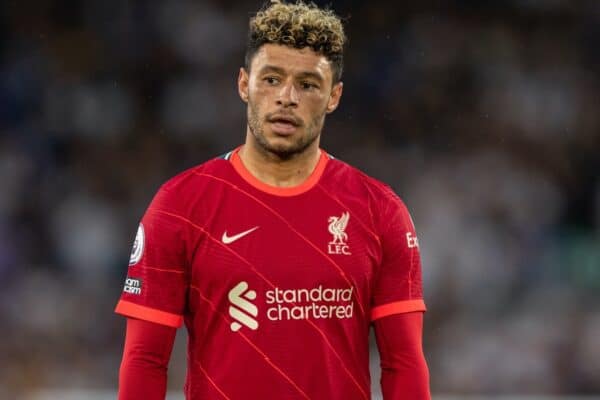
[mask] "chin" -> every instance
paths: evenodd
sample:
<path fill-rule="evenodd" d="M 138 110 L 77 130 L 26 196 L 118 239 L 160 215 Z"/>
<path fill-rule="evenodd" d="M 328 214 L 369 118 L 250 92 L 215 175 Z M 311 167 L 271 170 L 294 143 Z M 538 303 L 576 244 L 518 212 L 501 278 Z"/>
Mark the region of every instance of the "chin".
<path fill-rule="evenodd" d="M 302 147 L 297 145 L 297 143 L 291 143 L 287 141 L 279 140 L 279 138 L 268 138 L 270 139 L 261 138 L 264 140 L 258 140 L 257 143 L 265 152 L 275 155 L 281 159 L 288 159 L 297 153 L 302 151 Z"/>
<path fill-rule="evenodd" d="M 259 130 L 257 135 L 255 131 L 252 131 L 257 145 L 262 148 L 265 152 L 272 154 L 283 160 L 289 159 L 298 154 L 302 153 L 317 139 L 318 135 L 313 138 L 305 137 L 301 136 L 304 132 L 300 130 L 290 135 L 279 135 L 269 129 Z"/>
<path fill-rule="evenodd" d="M 265 149 L 269 152 L 276 155 L 282 159 L 289 159 L 294 155 L 302 151 L 302 149 L 297 147 L 298 146 L 274 143 L 270 143 Z"/>

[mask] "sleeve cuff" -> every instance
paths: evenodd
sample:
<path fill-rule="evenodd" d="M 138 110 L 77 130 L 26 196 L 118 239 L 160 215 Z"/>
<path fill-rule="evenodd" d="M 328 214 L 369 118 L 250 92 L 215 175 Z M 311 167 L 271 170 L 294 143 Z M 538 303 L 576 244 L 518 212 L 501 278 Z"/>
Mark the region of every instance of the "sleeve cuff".
<path fill-rule="evenodd" d="M 408 300 L 389 303 L 383 305 L 377 306 L 371 309 L 371 321 L 391 315 L 411 312 L 422 311 L 422 312 L 426 311 L 426 307 L 423 299 L 418 299 L 414 300 Z"/>
<path fill-rule="evenodd" d="M 115 309 L 115 313 L 130 317 L 136 318 L 176 328 L 183 326 L 183 317 L 180 315 L 174 314 L 148 307 L 122 300 L 120 300 Z"/>

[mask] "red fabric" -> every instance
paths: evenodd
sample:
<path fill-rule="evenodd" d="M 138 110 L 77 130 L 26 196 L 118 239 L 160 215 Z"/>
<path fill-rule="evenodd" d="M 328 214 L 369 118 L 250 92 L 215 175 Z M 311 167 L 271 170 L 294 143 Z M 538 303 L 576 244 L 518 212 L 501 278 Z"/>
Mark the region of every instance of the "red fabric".
<path fill-rule="evenodd" d="M 128 317 L 125 343 L 119 377 L 119 400 L 164 400 L 166 395 L 167 373 L 168 365 L 177 329 L 170 327 Z"/>
<path fill-rule="evenodd" d="M 265 191 L 237 169 L 228 158 L 215 159 L 177 175 L 161 187 L 143 216 L 117 313 L 166 325 L 177 326 L 184 321 L 189 334 L 186 397 L 191 400 L 218 399 L 293 399 L 368 400 L 370 393 L 368 334 L 372 316 L 385 319 L 397 314 L 423 309 L 420 256 L 416 233 L 406 206 L 390 188 L 343 162 L 325 155 L 321 165 L 300 189 Z"/>
<path fill-rule="evenodd" d="M 379 319 L 374 322 L 376 338 L 381 360 L 381 385 L 384 400 L 427 400 L 431 399 L 429 387 L 429 372 L 422 349 L 423 312 L 411 312 L 413 313 L 397 314 Z"/>

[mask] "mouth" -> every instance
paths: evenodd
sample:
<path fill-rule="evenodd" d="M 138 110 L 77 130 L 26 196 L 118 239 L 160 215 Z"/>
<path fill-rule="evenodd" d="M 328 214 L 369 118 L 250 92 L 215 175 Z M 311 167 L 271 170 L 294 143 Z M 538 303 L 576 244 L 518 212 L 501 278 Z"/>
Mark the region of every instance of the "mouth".
<path fill-rule="evenodd" d="M 279 115 L 275 115 L 267 120 L 272 124 L 272 128 L 275 133 L 282 136 L 287 136 L 293 134 L 300 125 L 298 119 L 291 116 Z"/>

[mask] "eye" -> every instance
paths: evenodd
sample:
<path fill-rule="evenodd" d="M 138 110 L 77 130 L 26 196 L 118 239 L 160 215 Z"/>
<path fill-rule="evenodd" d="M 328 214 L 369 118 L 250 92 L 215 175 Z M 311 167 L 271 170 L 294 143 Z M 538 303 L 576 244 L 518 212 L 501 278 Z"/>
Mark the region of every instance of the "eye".
<path fill-rule="evenodd" d="M 302 89 L 307 90 L 311 90 L 319 88 L 317 87 L 319 86 L 311 82 L 305 81 L 300 83 L 302 84 L 301 85 Z"/>
<path fill-rule="evenodd" d="M 264 78 L 263 77 L 263 81 L 267 82 L 267 84 L 272 85 L 278 84 L 279 83 L 279 79 L 276 77 L 272 76 L 268 76 Z"/>

